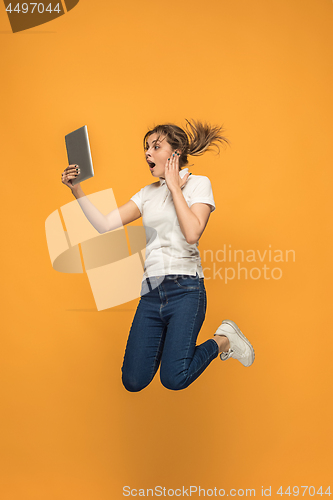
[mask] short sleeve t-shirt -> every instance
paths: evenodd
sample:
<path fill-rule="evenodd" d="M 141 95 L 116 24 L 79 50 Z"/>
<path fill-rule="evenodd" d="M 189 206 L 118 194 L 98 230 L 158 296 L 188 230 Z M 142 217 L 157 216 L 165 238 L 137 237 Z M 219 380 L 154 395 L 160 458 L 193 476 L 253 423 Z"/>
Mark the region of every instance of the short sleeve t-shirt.
<path fill-rule="evenodd" d="M 195 276 L 197 272 L 200 278 L 204 278 L 198 246 L 199 242 L 188 244 L 180 228 L 176 211 L 171 194 L 164 179 L 160 178 L 160 180 L 143 188 L 131 198 L 139 208 L 146 234 L 146 256 L 143 280 L 148 277 L 175 274 L 183 274 Z M 191 174 L 182 188 L 183 195 L 189 207 L 196 203 L 204 203 L 210 206 L 212 212 L 216 209 L 210 180 L 205 176 Z M 188 172 L 188 168 L 184 168 L 180 172 L 181 178 Z"/>

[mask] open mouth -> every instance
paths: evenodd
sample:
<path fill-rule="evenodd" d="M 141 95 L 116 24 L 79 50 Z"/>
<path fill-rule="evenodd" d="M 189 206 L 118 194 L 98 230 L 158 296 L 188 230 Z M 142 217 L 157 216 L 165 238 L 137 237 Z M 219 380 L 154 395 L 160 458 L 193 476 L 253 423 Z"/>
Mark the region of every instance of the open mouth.
<path fill-rule="evenodd" d="M 151 162 L 148 162 L 148 164 L 151 170 L 152 169 L 155 167 L 155 163 Z"/>

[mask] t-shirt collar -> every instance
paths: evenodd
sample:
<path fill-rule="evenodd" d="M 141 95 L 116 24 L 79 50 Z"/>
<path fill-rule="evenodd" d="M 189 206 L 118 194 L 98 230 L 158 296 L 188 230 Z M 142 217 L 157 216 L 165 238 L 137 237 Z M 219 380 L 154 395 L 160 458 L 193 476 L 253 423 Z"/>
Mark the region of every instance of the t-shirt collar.
<path fill-rule="evenodd" d="M 187 172 L 188 172 L 188 168 L 186 167 L 179 171 L 179 174 L 182 179 Z M 163 186 L 161 185 L 165 184 L 165 179 L 164 179 L 160 177 L 159 178 L 160 182 L 160 186 Z"/>

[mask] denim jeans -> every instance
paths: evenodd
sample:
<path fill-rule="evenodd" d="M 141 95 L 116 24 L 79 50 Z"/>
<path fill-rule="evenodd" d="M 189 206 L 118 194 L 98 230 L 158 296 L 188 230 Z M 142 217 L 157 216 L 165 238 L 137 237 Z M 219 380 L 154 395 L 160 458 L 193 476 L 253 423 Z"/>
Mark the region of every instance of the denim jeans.
<path fill-rule="evenodd" d="M 218 345 L 213 339 L 209 339 L 200 345 L 196 346 L 197 337 L 205 317 L 207 302 L 204 278 L 199 278 L 198 272 L 195 277 L 187 275 L 168 275 L 164 277 L 150 277 L 143 282 L 142 289 L 148 290 L 146 281 L 150 285 L 148 293 L 142 293 L 133 321 L 128 338 L 122 369 L 122 380 L 125 387 L 128 391 L 135 392 L 140 391 L 149 384 L 160 366 L 160 373 L 161 383 L 170 390 L 179 390 L 188 387 L 205 369 L 218 354 Z"/>

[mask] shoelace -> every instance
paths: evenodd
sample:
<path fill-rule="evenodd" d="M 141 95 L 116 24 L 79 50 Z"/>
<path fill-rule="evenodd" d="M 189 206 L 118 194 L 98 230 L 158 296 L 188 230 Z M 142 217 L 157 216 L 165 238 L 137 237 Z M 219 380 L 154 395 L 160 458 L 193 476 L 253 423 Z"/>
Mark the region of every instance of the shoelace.
<path fill-rule="evenodd" d="M 233 352 L 233 351 L 230 347 L 229 350 L 226 352 L 222 352 L 221 355 L 221 360 L 225 360 L 229 359 L 229 356 L 230 358 Z"/>

